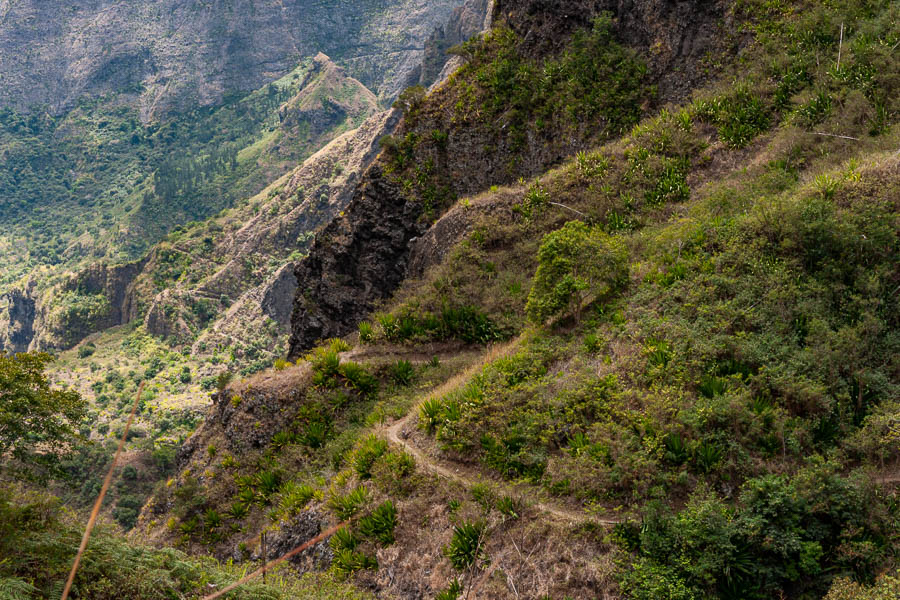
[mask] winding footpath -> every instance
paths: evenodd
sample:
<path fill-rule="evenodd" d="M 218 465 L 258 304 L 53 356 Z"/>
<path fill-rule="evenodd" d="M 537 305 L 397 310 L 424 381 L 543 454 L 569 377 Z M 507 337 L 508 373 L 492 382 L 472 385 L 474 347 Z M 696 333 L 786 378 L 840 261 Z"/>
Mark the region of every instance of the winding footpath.
<path fill-rule="evenodd" d="M 474 376 L 488 363 L 510 354 L 520 346 L 521 337 L 510 342 L 490 347 L 479 361 L 464 371 L 458 374 L 425 396 L 409 410 L 406 416 L 387 427 L 385 434 L 390 442 L 401 447 L 414 457 L 418 466 L 435 475 L 467 487 L 480 483 L 478 478 L 457 467 L 453 467 L 428 455 L 412 442 L 409 436 L 403 434 L 406 429 L 418 415 L 421 407 L 428 400 L 442 397 L 464 384 Z M 559 520 L 574 524 L 587 523 L 598 523 L 606 525 L 615 525 L 625 520 L 622 516 L 598 516 L 582 510 L 575 510 L 544 501 L 538 501 L 531 504 L 536 509 Z"/>

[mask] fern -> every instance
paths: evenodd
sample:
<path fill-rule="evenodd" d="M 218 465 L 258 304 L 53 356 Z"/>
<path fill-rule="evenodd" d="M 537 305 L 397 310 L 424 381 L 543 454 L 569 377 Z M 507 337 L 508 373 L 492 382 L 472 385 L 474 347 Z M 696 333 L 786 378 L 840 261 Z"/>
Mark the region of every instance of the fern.
<path fill-rule="evenodd" d="M 0 578 L 0 600 L 30 600 L 37 591 L 35 587 L 21 579 L 13 577 L 7 578 Z"/>

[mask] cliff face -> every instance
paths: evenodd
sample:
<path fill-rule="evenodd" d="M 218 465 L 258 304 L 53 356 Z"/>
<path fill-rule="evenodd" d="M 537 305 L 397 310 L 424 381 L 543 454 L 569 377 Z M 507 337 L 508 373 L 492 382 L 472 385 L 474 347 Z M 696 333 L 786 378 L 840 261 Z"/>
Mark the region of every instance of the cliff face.
<path fill-rule="evenodd" d="M 506 24 L 524 40 L 519 50 L 529 55 L 541 56 L 558 52 L 576 29 L 588 27 L 597 16 L 605 13 L 613 16 L 618 37 L 629 46 L 641 49 L 663 101 L 681 101 L 704 77 L 704 59 L 705 55 L 726 49 L 730 31 L 729 2 L 721 0 L 690 0 L 675 2 L 668 0 L 496 0 L 495 18 Z"/>
<path fill-rule="evenodd" d="M 7 304 L 5 312 L 0 319 L 0 339 L 5 338 L 4 349 L 8 352 L 14 353 L 27 351 L 34 336 L 34 323 L 36 311 L 36 299 L 31 295 L 32 289 L 30 285 L 25 290 L 13 289 L 0 297 L 0 301 L 6 300 Z"/>
<path fill-rule="evenodd" d="M 346 334 L 381 301 L 387 298 L 406 275 L 411 244 L 429 228 L 428 222 L 457 198 L 540 173 L 556 162 L 618 133 L 613 130 L 617 103 L 613 101 L 606 113 L 588 120 L 567 115 L 561 106 L 551 106 L 547 120 L 530 115 L 518 107 L 480 105 L 475 89 L 492 76 L 460 72 L 409 111 L 391 147 L 365 175 L 347 212 L 318 236 L 308 258 L 297 267 L 298 290 L 293 317 L 290 356 L 297 356 L 323 338 Z M 675 4 L 661 0 L 645 0 L 626 2 L 571 0 L 505 0 L 493 5 L 492 22 L 509 32 L 515 46 L 501 50 L 543 68 L 541 63 L 562 57 L 578 31 L 590 31 L 599 16 L 612 15 L 610 36 L 629 50 L 615 56 L 616 66 L 609 71 L 610 87 L 620 86 L 630 105 L 641 105 L 640 111 L 684 95 L 700 80 L 701 57 L 727 43 L 731 37 L 725 19 L 727 3 L 697 0 Z M 618 126 L 635 124 L 625 118 Z M 654 99 L 651 83 L 659 90 Z"/>
<path fill-rule="evenodd" d="M 436 25 L 445 22 L 458 0 L 377 0 L 318 2 L 307 0 L 226 1 L 170 0 L 155 2 L 96 0 L 76 0 L 63 6 L 39 0 L 0 0 L 0 105 L 24 109 L 37 105 L 47 105 L 53 113 L 72 107 L 80 97 L 125 92 L 137 102 L 145 119 L 169 112 L 218 103 L 226 94 L 256 89 L 293 69 L 301 57 L 323 52 L 349 68 L 350 72 L 381 97 L 389 98 L 401 89 L 407 73 L 421 61 L 425 40 Z"/>

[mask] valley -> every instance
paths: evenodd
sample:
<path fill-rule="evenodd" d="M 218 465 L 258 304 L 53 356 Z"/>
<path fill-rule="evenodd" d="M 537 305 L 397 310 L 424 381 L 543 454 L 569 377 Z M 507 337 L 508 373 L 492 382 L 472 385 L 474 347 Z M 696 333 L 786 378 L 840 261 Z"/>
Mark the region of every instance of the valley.
<path fill-rule="evenodd" d="M 55 598 L 139 387 L 143 387 L 139 412 L 76 584 L 75 598 L 203 598 L 323 533 L 324 538 L 226 597 L 275 598 L 670 600 L 730 599 L 879 600 L 900 595 L 900 506 L 896 476 L 900 454 L 900 192 L 897 11 L 890 1 L 692 1 L 470 0 L 459 6 L 384 2 L 335 21 L 374 50 L 371 54 L 320 40 L 268 84 L 256 80 L 232 99 L 216 96 L 216 69 L 184 70 L 184 87 L 213 90 L 190 112 L 146 121 L 148 98 L 178 105 L 180 88 L 146 87 L 117 97 L 134 128 L 109 120 L 110 98 L 36 115 L 8 96 L 0 153 L 17 158 L 42 148 L 49 160 L 0 170 L 4 220 L 2 343 L 0 378 L 0 455 L 0 557 L 0 598 Z M 0 3 L 0 25 L 28 17 L 25 4 Z M 65 202 L 29 191 L 47 177 Z M 281 22 L 263 11 L 265 26 L 240 23 L 263 36 Z M 20 417 L 21 406 L 55 412 L 43 419 Z M 94 152 L 74 159 L 63 142 L 82 149 L 90 138 Z M 323 29 L 335 13 L 308 13 Z M 201 46 L 172 42 L 183 52 L 203 54 Z M 71 218 L 76 205 L 94 220 Z"/>

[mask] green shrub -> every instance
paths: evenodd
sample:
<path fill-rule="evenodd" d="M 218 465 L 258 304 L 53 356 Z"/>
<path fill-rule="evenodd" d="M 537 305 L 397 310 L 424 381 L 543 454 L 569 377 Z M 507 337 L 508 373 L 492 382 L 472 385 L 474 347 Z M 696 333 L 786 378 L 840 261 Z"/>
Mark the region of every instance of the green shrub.
<path fill-rule="evenodd" d="M 286 430 L 282 430 L 275 434 L 270 442 L 270 447 L 275 450 L 280 450 L 299 441 L 299 438 L 296 433 Z"/>
<path fill-rule="evenodd" d="M 363 440 L 359 445 L 354 453 L 353 462 L 354 468 L 360 479 L 367 479 L 371 478 L 371 472 L 375 461 L 385 454 L 388 450 L 388 442 L 372 434 Z"/>
<path fill-rule="evenodd" d="M 358 328 L 360 341 L 364 343 L 372 343 L 375 339 L 375 327 L 370 323 L 364 321 L 360 323 Z"/>
<path fill-rule="evenodd" d="M 251 504 L 239 501 L 232 503 L 226 514 L 231 518 L 238 521 L 242 520 L 248 516 L 250 512 L 250 505 Z"/>
<path fill-rule="evenodd" d="M 335 552 L 332 562 L 332 568 L 340 577 L 345 577 L 362 570 L 377 570 L 378 566 L 377 560 L 362 553 L 347 549 L 342 549 Z"/>
<path fill-rule="evenodd" d="M 264 502 L 268 502 L 269 498 L 278 492 L 282 484 L 281 474 L 276 471 L 268 471 L 264 470 L 256 474 L 254 482 L 260 497 Z"/>
<path fill-rule="evenodd" d="M 628 253 L 623 243 L 598 229 L 593 229 L 579 221 L 571 221 L 558 231 L 546 235 L 542 241 L 538 255 L 539 264 L 526 308 L 529 318 L 536 323 L 543 323 L 547 318 L 565 313 L 571 313 L 579 320 L 582 305 L 586 299 L 601 296 L 616 290 L 627 282 L 628 272 Z"/>
<path fill-rule="evenodd" d="M 486 533 L 485 523 L 480 522 L 466 522 L 454 527 L 454 532 L 450 544 L 444 548 L 444 553 L 450 561 L 453 567 L 459 571 L 464 571 L 484 556 L 484 537 Z"/>
<path fill-rule="evenodd" d="M 463 588 L 458 579 L 454 579 L 447 588 L 441 591 L 435 596 L 435 600 L 458 600 L 463 591 Z"/>
<path fill-rule="evenodd" d="M 317 491 L 313 486 L 306 484 L 302 484 L 292 481 L 282 486 L 280 492 L 280 501 L 279 505 L 283 514 L 290 517 L 295 515 L 305 508 L 308 503 L 315 498 Z"/>
<path fill-rule="evenodd" d="M 335 553 L 342 550 L 353 550 L 359 545 L 360 540 L 349 527 L 341 527 L 334 534 L 329 541 L 329 545 Z"/>
<path fill-rule="evenodd" d="M 328 503 L 330 509 L 342 520 L 349 519 L 358 513 L 365 506 L 368 501 L 368 489 L 364 486 L 359 486 L 350 492 L 343 495 L 333 491 Z"/>
<path fill-rule="evenodd" d="M 315 449 L 322 447 L 329 439 L 331 435 L 331 424 L 323 420 L 314 420 L 307 424 L 306 428 L 299 441 L 309 447 Z"/>
<path fill-rule="evenodd" d="M 734 92 L 711 100 L 700 102 L 697 106 L 697 112 L 699 117 L 712 123 L 717 126 L 720 139 L 733 148 L 741 148 L 746 146 L 762 132 L 768 129 L 771 123 L 770 112 L 761 95 L 746 87 L 738 87 Z"/>
<path fill-rule="evenodd" d="M 389 499 L 376 508 L 373 512 L 359 520 L 359 531 L 366 537 L 386 546 L 394 543 L 394 530 L 397 524 L 397 512 L 393 503 Z"/>
<path fill-rule="evenodd" d="M 219 392 L 223 391 L 226 388 L 233 378 L 233 373 L 229 372 L 223 372 L 216 376 L 215 381 L 215 385 Z"/>
<path fill-rule="evenodd" d="M 395 383 L 402 386 L 408 386 L 412 381 L 415 375 L 415 369 L 410 361 L 401 359 L 398 362 L 391 366 L 391 376 Z"/>
<path fill-rule="evenodd" d="M 360 394 L 364 396 L 370 396 L 376 394 L 378 390 L 378 380 L 362 366 L 356 363 L 347 361 L 341 364 L 339 370 L 341 375 L 346 379 L 349 386 L 354 389 Z"/>
<path fill-rule="evenodd" d="M 515 519 L 519 519 L 519 513 L 518 502 L 510 496 L 504 496 L 497 501 L 496 506 L 497 510 L 507 518 Z"/>
<path fill-rule="evenodd" d="M 279 358 L 274 361 L 273 365 L 274 371 L 282 371 L 288 367 L 291 363 L 285 359 Z"/>
<path fill-rule="evenodd" d="M 39 591 L 35 587 L 20 578 L 12 577 L 0 577 L 0 600 L 29 600 Z"/>
<path fill-rule="evenodd" d="M 697 446 L 695 453 L 695 461 L 700 471 L 706 473 L 711 473 L 719 463 L 723 456 L 723 452 L 721 448 L 717 443 L 705 440 Z"/>
<path fill-rule="evenodd" d="M 430 434 L 434 434 L 439 424 L 443 419 L 444 407 L 443 402 L 437 398 L 429 398 L 421 404 L 419 411 L 419 426 L 423 428 Z"/>

